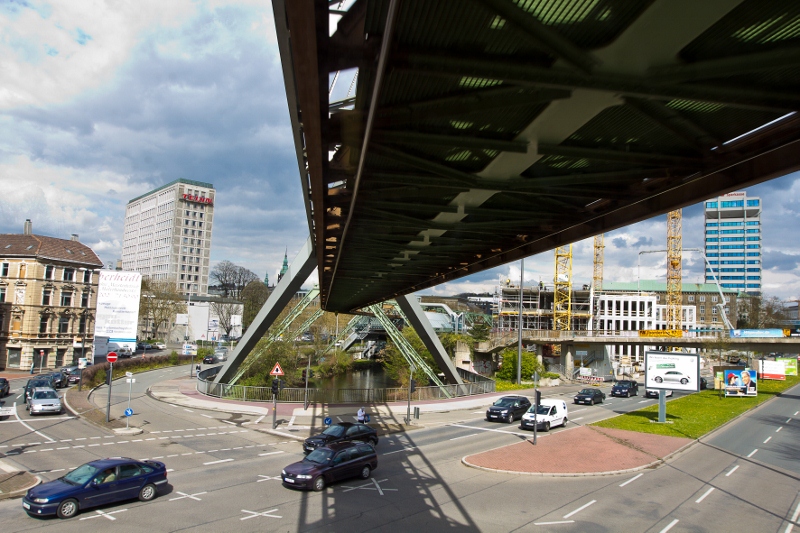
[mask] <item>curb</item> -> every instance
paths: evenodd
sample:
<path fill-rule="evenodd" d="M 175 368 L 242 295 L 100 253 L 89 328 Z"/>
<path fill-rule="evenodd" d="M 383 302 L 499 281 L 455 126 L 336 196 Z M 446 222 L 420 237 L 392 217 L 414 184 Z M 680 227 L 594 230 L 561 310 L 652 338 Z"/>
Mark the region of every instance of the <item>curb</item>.
<path fill-rule="evenodd" d="M 38 485 L 43 482 L 39 476 L 33 476 L 35 480 L 32 484 L 28 486 L 13 492 L 0 494 L 0 501 L 8 499 L 11 499 L 23 496 L 28 490 Z"/>
<path fill-rule="evenodd" d="M 223 409 L 212 406 L 200 406 L 189 403 L 177 403 L 163 399 L 151 391 L 152 387 L 148 387 L 146 392 L 147 396 L 162 403 L 184 407 L 189 407 L 202 410 L 221 412 L 231 414 L 253 415 L 257 413 L 250 411 L 243 411 L 231 409 Z M 267 411 L 265 415 L 269 414 L 271 407 L 265 408 Z"/>

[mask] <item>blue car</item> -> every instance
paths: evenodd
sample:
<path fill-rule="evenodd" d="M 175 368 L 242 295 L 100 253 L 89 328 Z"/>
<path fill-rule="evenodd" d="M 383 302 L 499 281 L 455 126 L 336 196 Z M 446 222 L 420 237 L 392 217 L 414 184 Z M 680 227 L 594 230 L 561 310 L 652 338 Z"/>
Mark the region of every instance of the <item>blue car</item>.
<path fill-rule="evenodd" d="M 165 464 L 158 461 L 138 461 L 128 458 L 108 458 L 90 462 L 80 466 L 59 479 L 36 486 L 28 491 L 22 502 L 23 507 L 30 516 L 42 516 L 55 514 L 60 518 L 70 518 L 76 515 L 80 510 L 125 500 L 137 498 L 142 501 L 149 501 L 157 496 L 159 488 L 167 484 L 167 476 Z"/>

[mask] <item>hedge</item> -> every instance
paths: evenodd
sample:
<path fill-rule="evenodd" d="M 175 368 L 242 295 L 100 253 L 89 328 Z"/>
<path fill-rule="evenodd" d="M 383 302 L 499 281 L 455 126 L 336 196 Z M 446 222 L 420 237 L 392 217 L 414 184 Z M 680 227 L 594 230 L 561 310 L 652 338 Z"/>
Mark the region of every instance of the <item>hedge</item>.
<path fill-rule="evenodd" d="M 193 357 L 190 355 L 180 355 L 175 351 L 168 355 L 154 356 L 132 359 L 121 359 L 113 365 L 113 380 L 125 376 L 126 372 L 136 373 L 161 368 L 186 364 L 191 364 Z M 107 382 L 107 375 L 109 367 L 109 362 L 89 366 L 83 370 L 82 374 L 83 386 L 93 387 Z M 194 360 L 197 362 L 203 360 L 194 355 Z"/>

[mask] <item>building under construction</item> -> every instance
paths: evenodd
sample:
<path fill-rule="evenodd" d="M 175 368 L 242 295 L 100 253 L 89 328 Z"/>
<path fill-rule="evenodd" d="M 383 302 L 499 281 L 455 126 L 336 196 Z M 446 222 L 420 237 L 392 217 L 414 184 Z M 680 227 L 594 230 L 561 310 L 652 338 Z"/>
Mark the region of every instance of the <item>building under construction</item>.
<path fill-rule="evenodd" d="M 547 287 L 541 283 L 530 287 L 523 287 L 522 294 L 522 330 L 554 330 L 555 292 L 553 287 Z M 493 327 L 499 331 L 516 331 L 519 326 L 519 312 L 520 290 L 519 285 L 507 283 L 496 288 L 496 307 L 493 311 Z M 570 330 L 587 330 L 592 316 L 591 308 L 592 290 L 576 290 L 571 292 Z"/>

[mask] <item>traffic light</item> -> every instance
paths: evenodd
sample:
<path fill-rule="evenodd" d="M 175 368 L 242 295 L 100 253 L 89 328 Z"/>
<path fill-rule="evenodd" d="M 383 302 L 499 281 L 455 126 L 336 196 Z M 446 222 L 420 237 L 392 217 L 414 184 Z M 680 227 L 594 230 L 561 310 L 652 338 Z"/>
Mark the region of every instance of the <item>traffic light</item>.
<path fill-rule="evenodd" d="M 279 388 L 280 384 L 278 379 L 273 379 L 273 381 L 271 387 L 273 395 L 278 395 L 279 391 Z"/>
<path fill-rule="evenodd" d="M 307 379 L 307 371 L 308 370 L 304 369 L 302 371 L 302 377 L 303 381 L 306 381 Z"/>
<path fill-rule="evenodd" d="M 309 377 L 312 378 L 314 377 L 314 373 L 313 369 L 310 369 Z"/>
<path fill-rule="evenodd" d="M 535 393 L 535 403 L 537 406 L 541 404 L 541 392 L 540 390 L 536 390 Z"/>
<path fill-rule="evenodd" d="M 415 381 L 412 377 L 410 384 L 410 392 L 413 393 L 415 392 L 416 388 L 416 379 Z"/>

